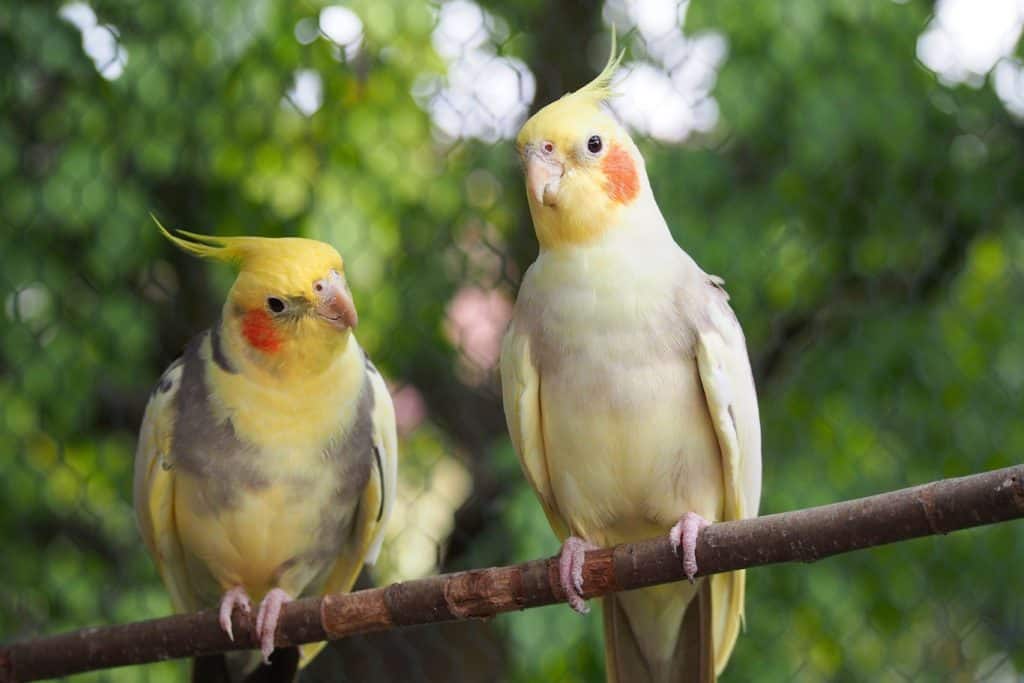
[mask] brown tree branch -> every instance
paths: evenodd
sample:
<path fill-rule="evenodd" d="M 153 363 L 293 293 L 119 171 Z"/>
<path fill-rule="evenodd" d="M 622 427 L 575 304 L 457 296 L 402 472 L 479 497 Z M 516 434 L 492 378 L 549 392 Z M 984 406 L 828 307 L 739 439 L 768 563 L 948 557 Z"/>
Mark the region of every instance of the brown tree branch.
<path fill-rule="evenodd" d="M 858 549 L 1024 517 L 1024 464 L 995 471 L 947 480 L 850 501 L 747 520 L 715 524 L 702 531 L 696 550 L 701 575 L 782 562 L 809 562 Z M 516 565 L 461 572 L 355 592 L 300 600 L 285 606 L 277 636 L 278 645 L 292 645 L 411 625 L 483 617 L 564 601 L 555 557 Z M 120 625 L 92 628 L 10 644 L 0 649 L 0 681 L 26 681 L 104 668 L 256 647 L 257 643 L 249 620 L 235 612 L 235 642 L 231 642 L 218 626 L 216 612 L 209 611 Z M 666 536 L 587 553 L 584 575 L 585 598 L 682 579 L 684 574 Z"/>

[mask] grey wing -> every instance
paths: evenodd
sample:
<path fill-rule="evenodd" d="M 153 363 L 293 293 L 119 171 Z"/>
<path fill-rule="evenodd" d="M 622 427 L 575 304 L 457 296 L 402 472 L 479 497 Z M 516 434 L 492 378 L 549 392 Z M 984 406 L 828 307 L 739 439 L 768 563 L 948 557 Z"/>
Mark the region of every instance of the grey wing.
<path fill-rule="evenodd" d="M 368 361 L 365 391 L 370 392 L 365 405 L 369 406 L 369 430 L 371 454 L 370 473 L 361 491 L 351 535 L 343 545 L 323 587 L 324 592 L 349 591 L 364 563 L 373 564 L 378 557 L 395 500 L 397 485 L 398 442 L 393 404 L 384 380 Z"/>
<path fill-rule="evenodd" d="M 164 373 L 149 400 L 142 423 L 134 464 L 133 501 L 139 528 L 145 544 L 151 554 L 176 610 L 185 611 L 199 608 L 188 582 L 183 554 L 174 519 L 174 465 L 171 451 L 173 427 L 175 419 L 175 398 L 180 387 L 183 373 L 183 359 L 178 359 Z"/>

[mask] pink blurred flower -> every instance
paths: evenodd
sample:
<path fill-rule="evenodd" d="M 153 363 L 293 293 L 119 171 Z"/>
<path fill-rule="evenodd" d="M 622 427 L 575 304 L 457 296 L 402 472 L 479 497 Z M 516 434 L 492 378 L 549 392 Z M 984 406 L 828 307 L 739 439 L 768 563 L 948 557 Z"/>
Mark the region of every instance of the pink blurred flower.
<path fill-rule="evenodd" d="M 390 389 L 396 416 L 397 429 L 400 436 L 406 436 L 416 429 L 422 422 L 426 415 L 426 405 L 421 393 L 413 384 L 404 384 L 396 387 L 392 385 Z"/>
<path fill-rule="evenodd" d="M 484 290 L 478 287 L 469 286 L 460 288 L 448 305 L 445 331 L 448 338 L 461 353 L 460 369 L 466 374 L 463 378 L 473 384 L 480 384 L 499 361 L 501 341 L 511 316 L 512 304 L 504 293 L 497 289 Z"/>

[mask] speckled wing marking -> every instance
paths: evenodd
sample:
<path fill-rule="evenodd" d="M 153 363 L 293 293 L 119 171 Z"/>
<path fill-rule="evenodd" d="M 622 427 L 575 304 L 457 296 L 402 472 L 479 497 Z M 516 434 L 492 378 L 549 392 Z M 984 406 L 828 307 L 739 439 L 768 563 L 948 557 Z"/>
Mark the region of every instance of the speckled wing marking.
<path fill-rule="evenodd" d="M 178 611 L 197 609 L 194 593 L 188 584 L 184 569 L 184 559 L 174 520 L 174 492 L 175 464 L 171 452 L 176 397 L 180 388 L 184 370 L 184 358 L 180 358 L 168 367 L 152 393 L 145 412 L 135 459 L 133 490 L 134 505 L 138 524 L 144 541 L 155 561 L 159 573 L 169 592 L 173 606 Z"/>

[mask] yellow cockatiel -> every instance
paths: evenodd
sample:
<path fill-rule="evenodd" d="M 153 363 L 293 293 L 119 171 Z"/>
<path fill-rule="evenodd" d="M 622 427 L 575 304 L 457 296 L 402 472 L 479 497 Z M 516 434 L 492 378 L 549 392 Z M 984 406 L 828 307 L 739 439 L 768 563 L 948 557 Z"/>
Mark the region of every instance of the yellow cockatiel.
<path fill-rule="evenodd" d="M 760 431 L 756 394 L 743 334 L 719 277 L 707 274 L 674 241 L 652 193 L 642 156 L 624 129 L 603 108 L 618 59 L 613 58 L 595 81 L 541 109 L 520 130 L 516 143 L 524 165 L 529 206 L 541 251 L 523 278 L 501 357 L 504 408 L 511 436 L 525 472 L 556 534 L 563 540 L 560 578 L 573 607 L 586 611 L 581 595 L 583 550 L 649 538 L 670 529 L 690 577 L 696 570 L 695 543 L 704 522 L 756 516 L 761 486 Z M 603 599 L 608 679 L 620 682 L 714 680 L 728 660 L 737 637 L 743 611 L 744 573 L 736 573 L 622 593 Z"/>
<path fill-rule="evenodd" d="M 350 589 L 363 563 L 376 560 L 396 491 L 397 441 L 393 406 L 386 385 L 353 336 L 357 316 L 338 252 L 326 243 L 300 238 L 212 237 L 183 232 L 175 237 L 159 226 L 169 240 L 192 254 L 236 263 L 241 269 L 222 309 L 221 319 L 195 338 L 159 380 L 145 412 L 135 461 L 134 502 L 141 533 L 178 612 L 220 605 L 220 625 L 232 636 L 232 609 L 252 610 L 250 599 L 261 601 L 256 626 L 265 662 L 274 648 L 274 633 L 282 604 L 295 597 Z M 303 647 L 303 664 L 322 648 L 322 643 Z"/>

